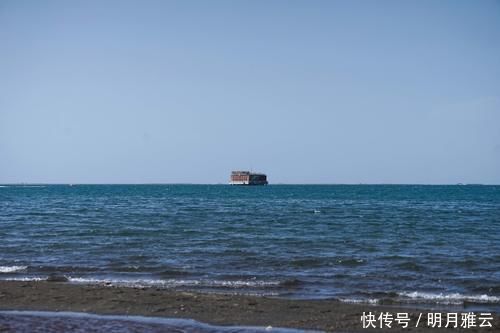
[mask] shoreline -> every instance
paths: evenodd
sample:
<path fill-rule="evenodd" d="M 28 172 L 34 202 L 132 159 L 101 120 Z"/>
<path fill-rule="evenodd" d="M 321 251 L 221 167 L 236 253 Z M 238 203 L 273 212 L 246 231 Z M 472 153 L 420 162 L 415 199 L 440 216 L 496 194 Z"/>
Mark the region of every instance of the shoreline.
<path fill-rule="evenodd" d="M 363 328 L 361 318 L 363 312 L 370 312 L 378 315 L 382 312 L 388 312 L 395 315 L 399 312 L 408 313 L 412 322 L 416 320 L 421 312 L 426 319 L 426 312 L 469 312 L 469 310 L 456 311 L 436 310 L 431 311 L 416 307 L 341 303 L 336 300 L 308 300 L 286 299 L 252 296 L 178 291 L 169 289 L 122 287 L 102 285 L 75 284 L 63 282 L 35 281 L 0 281 L 0 310 L 61 311 L 81 312 L 105 315 L 133 315 L 153 317 L 192 319 L 207 324 L 227 326 L 252 326 L 290 328 L 316 330 L 331 332 L 359 332 L 376 329 Z M 391 328 L 384 328 L 383 331 L 400 332 L 411 330 L 411 332 L 430 332 L 436 330 L 478 332 L 496 332 L 500 327 L 500 315 L 493 313 L 492 328 L 481 328 L 477 327 L 462 329 L 431 328 L 424 326 L 403 328 L 394 323 Z"/>

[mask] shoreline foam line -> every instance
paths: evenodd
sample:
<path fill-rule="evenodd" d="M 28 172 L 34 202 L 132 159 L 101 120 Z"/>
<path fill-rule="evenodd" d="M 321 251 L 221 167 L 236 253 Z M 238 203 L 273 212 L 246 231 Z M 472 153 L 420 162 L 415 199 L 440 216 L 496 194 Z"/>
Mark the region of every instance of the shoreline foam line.
<path fill-rule="evenodd" d="M 0 310 L 63 311 L 90 313 L 105 315 L 125 315 L 170 318 L 193 319 L 202 323 L 218 326 L 269 327 L 292 328 L 302 330 L 315 330 L 343 332 L 361 331 L 360 320 L 362 313 L 367 311 L 375 313 L 388 312 L 393 313 L 402 312 L 409 313 L 410 317 L 417 318 L 421 313 L 434 312 L 468 312 L 473 311 L 490 312 L 494 314 L 493 324 L 495 328 L 500 327 L 500 306 L 490 306 L 474 308 L 468 307 L 440 307 L 428 306 L 424 308 L 401 306 L 394 304 L 347 304 L 334 299 L 315 300 L 293 299 L 185 291 L 157 288 L 140 288 L 112 287 L 101 285 L 89 285 L 44 281 L 0 281 Z M 38 322 L 44 322 L 40 319 L 20 318 L 32 327 Z M 405 329 L 394 327 L 393 333 L 403 333 Z M 415 333 L 427 333 L 426 328 L 416 329 Z M 472 333 L 483 333 L 479 328 L 468 331 Z M 53 323 L 65 325 L 64 320 L 54 320 Z M 3 322 L 16 322 L 9 319 L 4 317 Z M 129 326 L 140 326 L 138 323 Z"/>
<path fill-rule="evenodd" d="M 28 266 L 0 266 L 0 273 L 13 273 L 27 270 Z"/>
<path fill-rule="evenodd" d="M 483 294 L 437 293 L 418 291 L 389 292 L 394 296 L 382 297 L 370 297 L 366 298 L 346 295 L 338 296 L 312 298 L 282 296 L 279 291 L 281 289 L 286 290 L 288 285 L 287 281 L 279 281 L 205 280 L 173 279 L 128 279 L 76 277 L 61 275 L 69 280 L 65 283 L 84 286 L 98 286 L 108 288 L 146 288 L 151 289 L 158 288 L 175 291 L 188 291 L 205 293 L 226 294 L 225 293 L 252 296 L 274 297 L 286 299 L 299 299 L 314 300 L 331 299 L 350 304 L 384 304 L 388 300 L 398 305 L 464 305 L 464 303 L 491 305 L 500 305 L 500 296 Z M 5 273 L 6 277 L 0 275 L 0 281 L 35 282 L 47 281 L 48 276 L 9 276 L 9 274 L 25 270 L 27 266 L 0 266 L 0 273 Z"/>

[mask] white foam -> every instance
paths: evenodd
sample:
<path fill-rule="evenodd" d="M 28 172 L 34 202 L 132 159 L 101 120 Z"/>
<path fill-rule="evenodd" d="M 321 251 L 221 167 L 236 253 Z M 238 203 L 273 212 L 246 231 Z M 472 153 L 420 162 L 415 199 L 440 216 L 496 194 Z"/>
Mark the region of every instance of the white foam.
<path fill-rule="evenodd" d="M 46 279 L 47 278 L 37 277 L 17 277 L 19 278 L 13 277 L 15 278 L 9 278 L 3 279 L 3 278 L 0 280 L 5 281 L 21 281 L 25 282 L 36 281 L 45 281 Z"/>
<path fill-rule="evenodd" d="M 12 273 L 22 271 L 24 271 L 29 267 L 25 266 L 0 266 L 0 273 Z"/>
<path fill-rule="evenodd" d="M 342 302 L 346 303 L 355 304 L 377 304 L 379 303 L 379 299 L 357 299 L 343 298 L 338 299 Z"/>
<path fill-rule="evenodd" d="M 438 303 L 449 304 L 460 304 L 466 301 L 480 303 L 495 303 L 500 302 L 500 296 L 480 295 L 465 295 L 458 293 L 445 294 L 441 293 L 434 293 L 420 292 L 414 291 L 416 292 L 405 292 L 397 293 L 401 296 L 416 300 L 422 300 L 433 301 Z"/>
<path fill-rule="evenodd" d="M 193 280 L 171 279 L 107 279 L 91 278 L 69 277 L 69 282 L 88 284 L 109 284 L 126 286 L 137 287 L 159 286 L 166 287 L 191 287 L 195 286 L 202 287 L 221 287 L 232 288 L 255 287 L 259 287 L 280 286 L 280 281 L 249 281 L 237 280 L 233 281 L 229 280 Z"/>

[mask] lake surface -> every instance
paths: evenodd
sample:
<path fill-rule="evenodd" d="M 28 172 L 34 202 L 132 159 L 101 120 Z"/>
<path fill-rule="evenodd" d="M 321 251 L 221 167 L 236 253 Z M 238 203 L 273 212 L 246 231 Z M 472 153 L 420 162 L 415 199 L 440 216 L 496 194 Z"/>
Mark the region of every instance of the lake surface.
<path fill-rule="evenodd" d="M 258 187 L 238 187 L 223 185 L 52 185 L 40 186 L 2 185 L 0 189 L 0 280 L 38 280 L 54 273 L 67 276 L 73 283 L 109 283 L 119 285 L 147 286 L 215 292 L 252 294 L 297 298 L 336 298 L 346 302 L 419 304 L 424 303 L 460 305 L 477 304 L 487 308 L 498 308 L 500 304 L 500 186 L 334 185 L 273 185 Z"/>

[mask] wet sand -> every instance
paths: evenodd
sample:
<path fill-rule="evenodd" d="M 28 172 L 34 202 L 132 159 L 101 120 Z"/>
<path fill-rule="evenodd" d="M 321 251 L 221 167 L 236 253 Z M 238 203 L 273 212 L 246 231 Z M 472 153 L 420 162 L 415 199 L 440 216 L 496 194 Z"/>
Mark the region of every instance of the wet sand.
<path fill-rule="evenodd" d="M 426 311 L 414 308 L 400 308 L 389 306 L 347 304 L 332 300 L 293 300 L 262 297 L 215 294 L 174 291 L 166 289 L 119 287 L 104 285 L 83 285 L 60 282 L 34 281 L 0 281 L 0 310 L 68 311 L 120 315 L 135 315 L 174 318 L 188 318 L 210 324 L 227 326 L 231 325 L 293 328 L 345 332 L 363 332 L 370 331 L 401 332 L 405 331 L 418 332 L 450 331 L 457 332 L 500 332 L 500 316 L 494 313 L 491 328 L 444 329 L 427 327 Z M 378 316 L 382 312 L 388 312 L 396 316 L 397 312 L 410 313 L 410 327 L 403 328 L 393 321 L 392 327 L 383 329 L 363 328 L 361 320 L 362 312 L 370 312 Z M 418 328 L 414 328 L 420 313 L 424 313 Z M 469 312 L 454 309 L 450 311 L 436 310 L 431 312 Z"/>
<path fill-rule="evenodd" d="M 27 311 L 0 311 L 0 333 L 34 333 L 38 332 L 49 333 L 74 332 L 97 333 L 199 333 L 304 333 L 309 332 L 304 330 L 261 327 L 227 326 L 216 326 L 202 323 L 189 319 L 136 316 L 102 315 L 90 314 L 78 312 L 49 312 Z"/>

